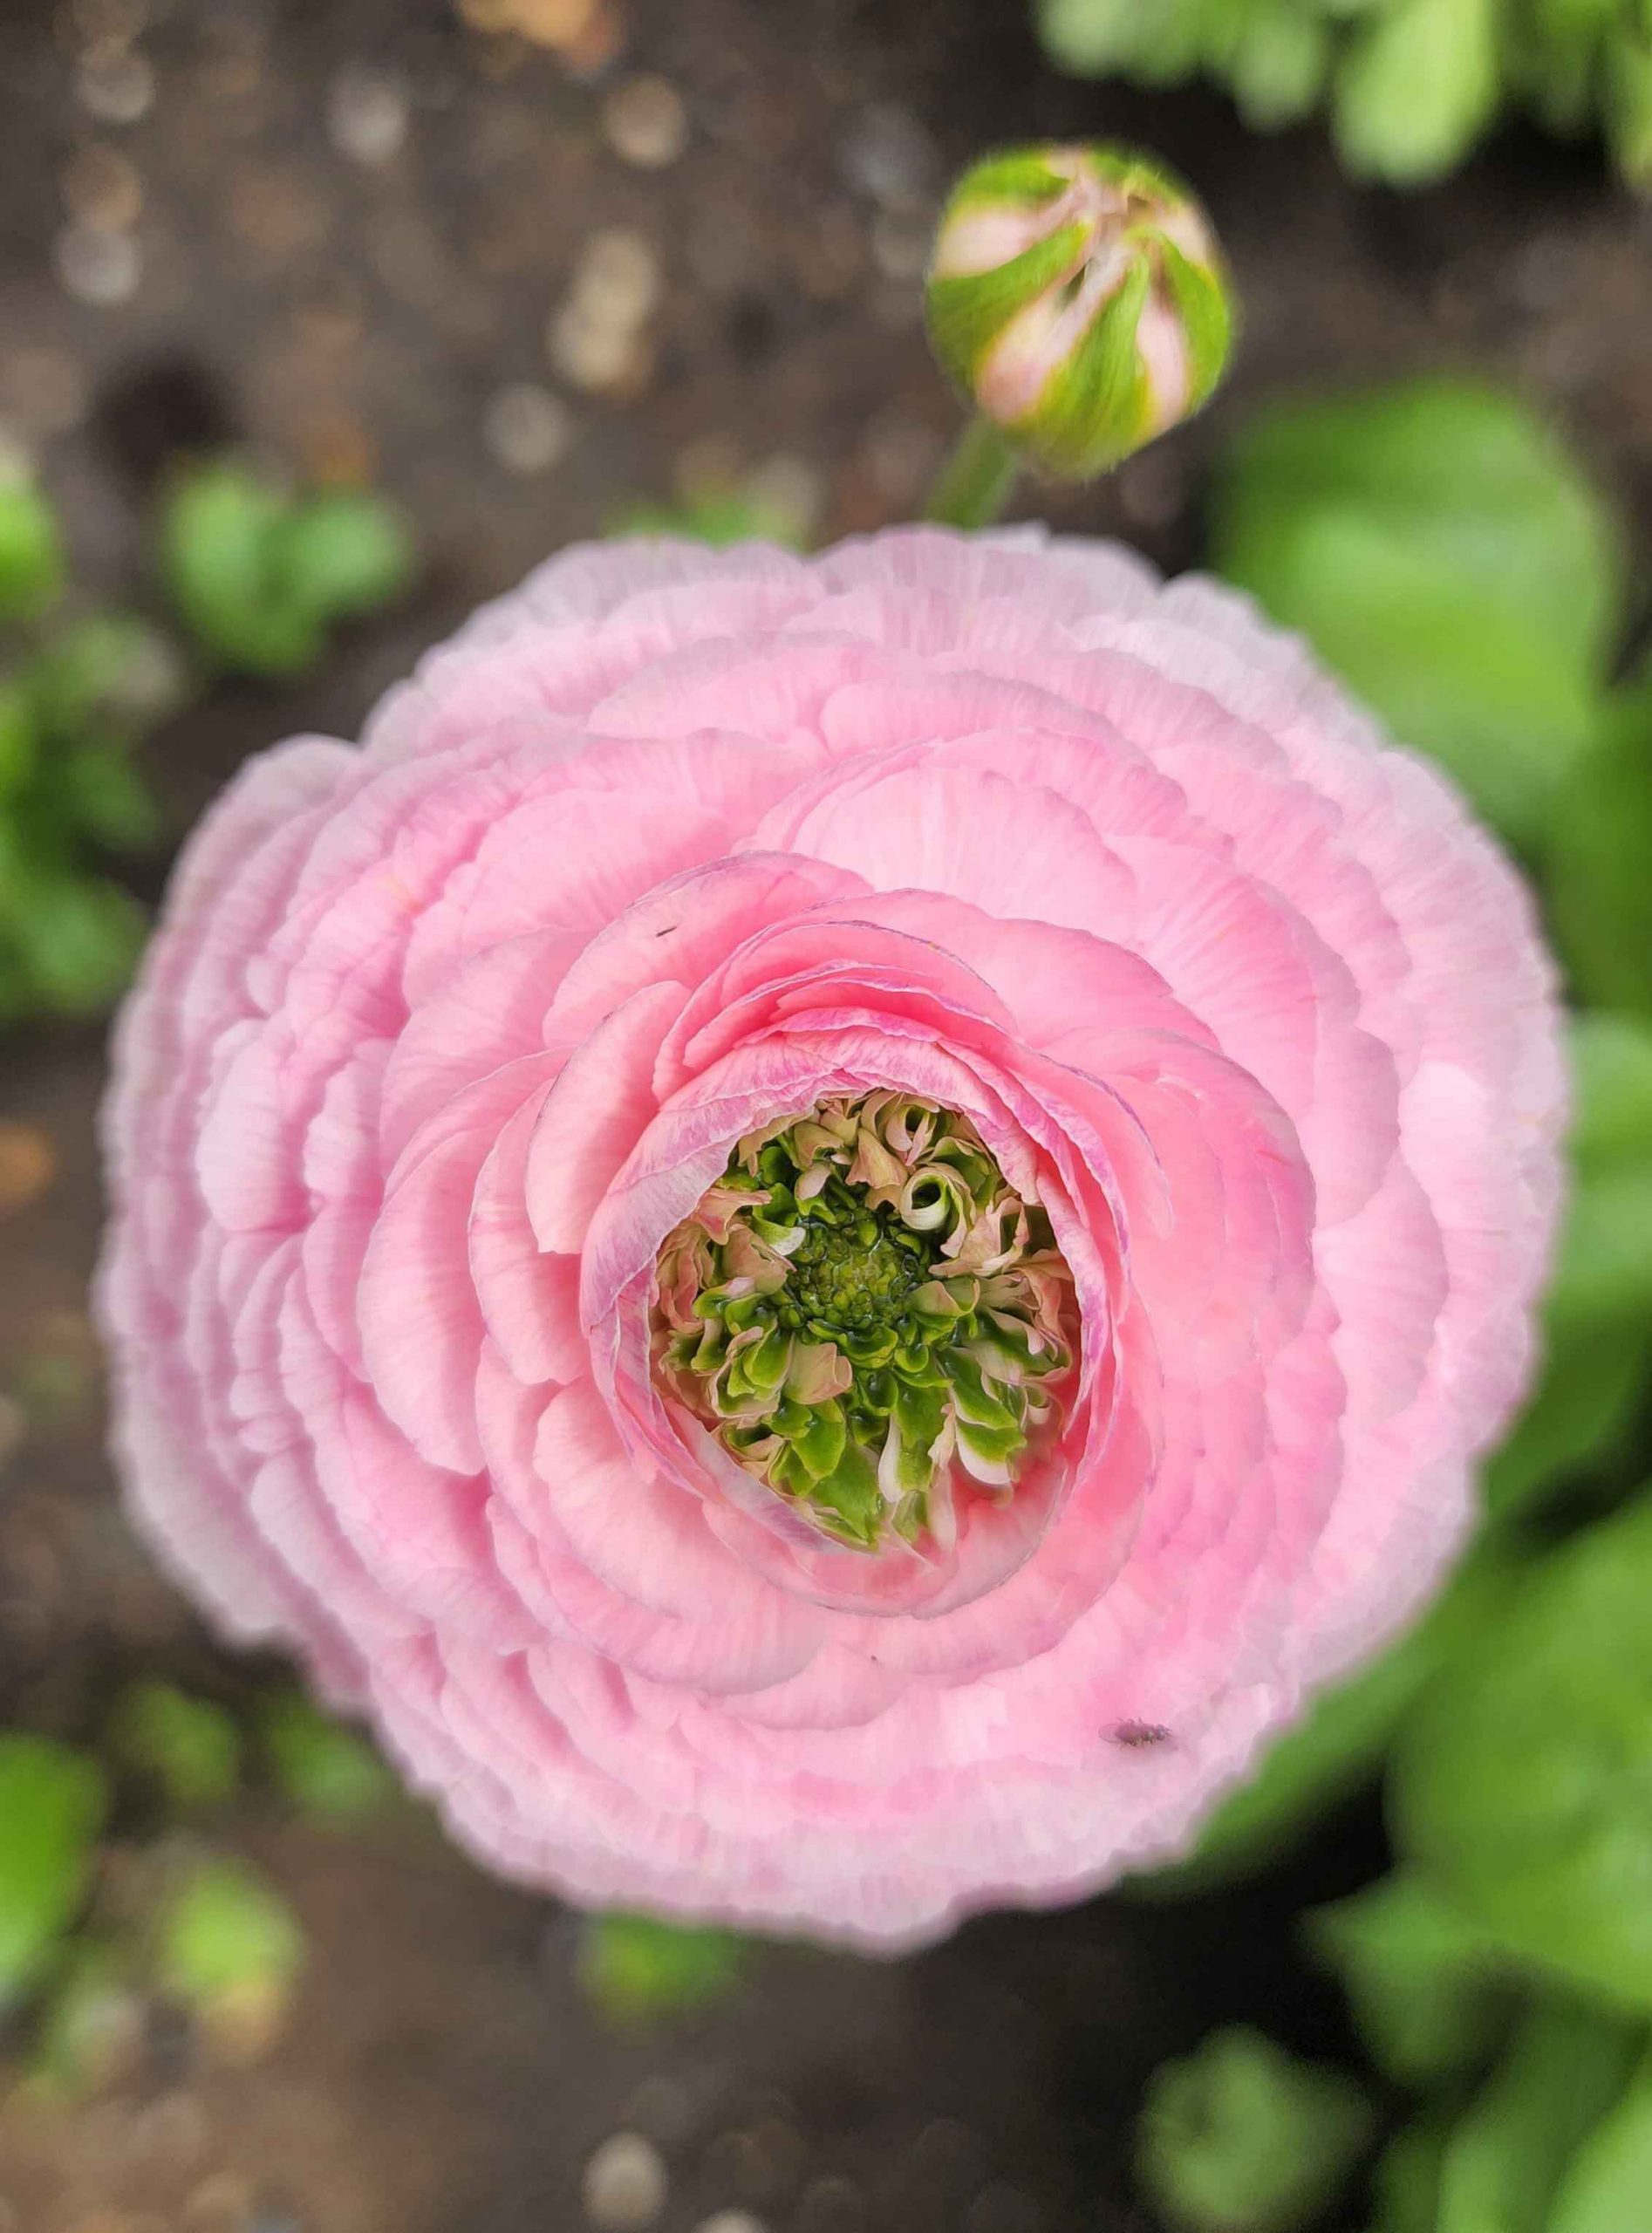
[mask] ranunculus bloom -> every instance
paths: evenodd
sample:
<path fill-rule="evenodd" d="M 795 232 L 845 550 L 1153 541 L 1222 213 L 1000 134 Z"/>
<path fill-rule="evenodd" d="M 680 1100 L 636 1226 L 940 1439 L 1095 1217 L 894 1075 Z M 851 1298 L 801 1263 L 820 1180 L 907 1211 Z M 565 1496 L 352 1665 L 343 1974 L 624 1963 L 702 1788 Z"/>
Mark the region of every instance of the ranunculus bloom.
<path fill-rule="evenodd" d="M 1561 1089 L 1549 974 L 1519 884 L 1436 773 L 1382 743 L 1300 652 L 1228 592 L 1084 543 L 905 532 L 804 558 L 632 543 L 571 551 L 477 619 L 378 711 L 362 748 L 301 739 L 249 765 L 192 843 L 123 1028 L 107 1123 L 116 1215 L 100 1291 L 131 1496 L 159 1549 L 235 1635 L 294 1646 L 332 1701 L 361 1710 L 470 1847 L 507 1872 L 575 1895 L 907 1943 L 980 1904 L 1061 1901 L 1176 1847 L 1304 1692 L 1389 1634 L 1436 1580 L 1470 1517 L 1473 1463 L 1517 1398 L 1554 1203 Z"/>

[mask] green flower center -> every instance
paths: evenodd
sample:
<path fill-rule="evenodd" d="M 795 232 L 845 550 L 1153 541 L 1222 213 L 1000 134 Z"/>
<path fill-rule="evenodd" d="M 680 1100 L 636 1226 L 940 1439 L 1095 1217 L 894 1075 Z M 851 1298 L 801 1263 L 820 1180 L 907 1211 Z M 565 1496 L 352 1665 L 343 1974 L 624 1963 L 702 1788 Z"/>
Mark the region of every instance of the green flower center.
<path fill-rule="evenodd" d="M 805 1226 L 803 1241 L 788 1260 L 787 1281 L 775 1301 L 777 1321 L 794 1334 L 808 1327 L 823 1338 L 865 1333 L 900 1310 L 905 1301 L 927 1275 L 933 1258 L 919 1239 L 884 1211 L 854 1210 L 846 1226 L 829 1226 L 813 1219 Z"/>
<path fill-rule="evenodd" d="M 1056 1431 L 1075 1349 L 1072 1281 L 1041 1206 L 1012 1189 L 968 1118 L 908 1096 L 886 1091 L 832 1101 L 739 1141 L 723 1175 L 659 1251 L 653 1325 L 653 1362 L 659 1382 L 744 1466 L 832 1540 L 874 1551 L 888 1540 L 952 1541 L 959 1492 L 1008 1496 L 1039 1445 Z"/>

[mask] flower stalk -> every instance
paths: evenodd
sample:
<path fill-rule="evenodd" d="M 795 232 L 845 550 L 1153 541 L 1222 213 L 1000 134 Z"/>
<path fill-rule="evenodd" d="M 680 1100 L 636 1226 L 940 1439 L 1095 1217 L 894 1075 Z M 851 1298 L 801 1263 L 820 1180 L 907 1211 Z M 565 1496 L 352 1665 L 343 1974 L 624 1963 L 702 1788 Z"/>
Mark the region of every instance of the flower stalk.
<path fill-rule="evenodd" d="M 971 530 L 991 525 L 1002 513 L 1020 477 L 1021 461 L 1014 447 L 993 421 L 979 413 L 971 419 L 937 478 L 925 509 L 925 517 L 932 522 Z"/>

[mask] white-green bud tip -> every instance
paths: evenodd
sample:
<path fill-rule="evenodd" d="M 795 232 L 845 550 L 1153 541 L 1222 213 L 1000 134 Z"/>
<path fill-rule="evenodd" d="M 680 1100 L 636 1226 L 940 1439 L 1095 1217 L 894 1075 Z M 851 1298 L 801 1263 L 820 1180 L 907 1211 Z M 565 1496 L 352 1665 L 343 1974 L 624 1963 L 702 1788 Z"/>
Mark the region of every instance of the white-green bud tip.
<path fill-rule="evenodd" d="M 1121 147 L 1100 144 L 1007 150 L 973 167 L 954 190 L 941 219 L 925 294 L 929 330 L 938 357 L 977 409 L 1034 464 L 1059 478 L 1086 480 L 1109 468 L 1201 407 L 1219 383 L 1230 353 L 1235 318 L 1221 256 L 1205 213 L 1194 195 L 1162 166 Z"/>

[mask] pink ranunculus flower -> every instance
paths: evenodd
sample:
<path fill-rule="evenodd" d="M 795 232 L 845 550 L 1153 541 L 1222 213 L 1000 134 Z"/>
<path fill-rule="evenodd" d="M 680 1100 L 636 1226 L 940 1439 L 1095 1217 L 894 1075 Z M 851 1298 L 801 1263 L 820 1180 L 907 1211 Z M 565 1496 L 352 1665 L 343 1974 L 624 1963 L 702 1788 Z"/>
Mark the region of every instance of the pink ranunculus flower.
<path fill-rule="evenodd" d="M 1212 1799 L 1318 1683 L 1389 1635 L 1436 1581 L 1471 1517 L 1472 1466 L 1518 1397 L 1555 1203 L 1562 1088 L 1550 973 L 1521 885 L 1437 773 L 1382 741 L 1294 644 L 1208 581 L 1162 584 L 1127 553 L 1076 542 L 898 531 L 808 558 L 660 543 L 574 550 L 477 618 L 379 709 L 361 748 L 304 738 L 250 764 L 192 843 L 123 1026 L 106 1124 L 116 1210 L 100 1289 L 131 1499 L 158 1548 L 234 1635 L 296 1647 L 331 1701 L 362 1711 L 471 1848 L 511 1874 L 575 1896 L 905 1945 L 984 1904 L 1064 1901 L 1185 1843 Z"/>

